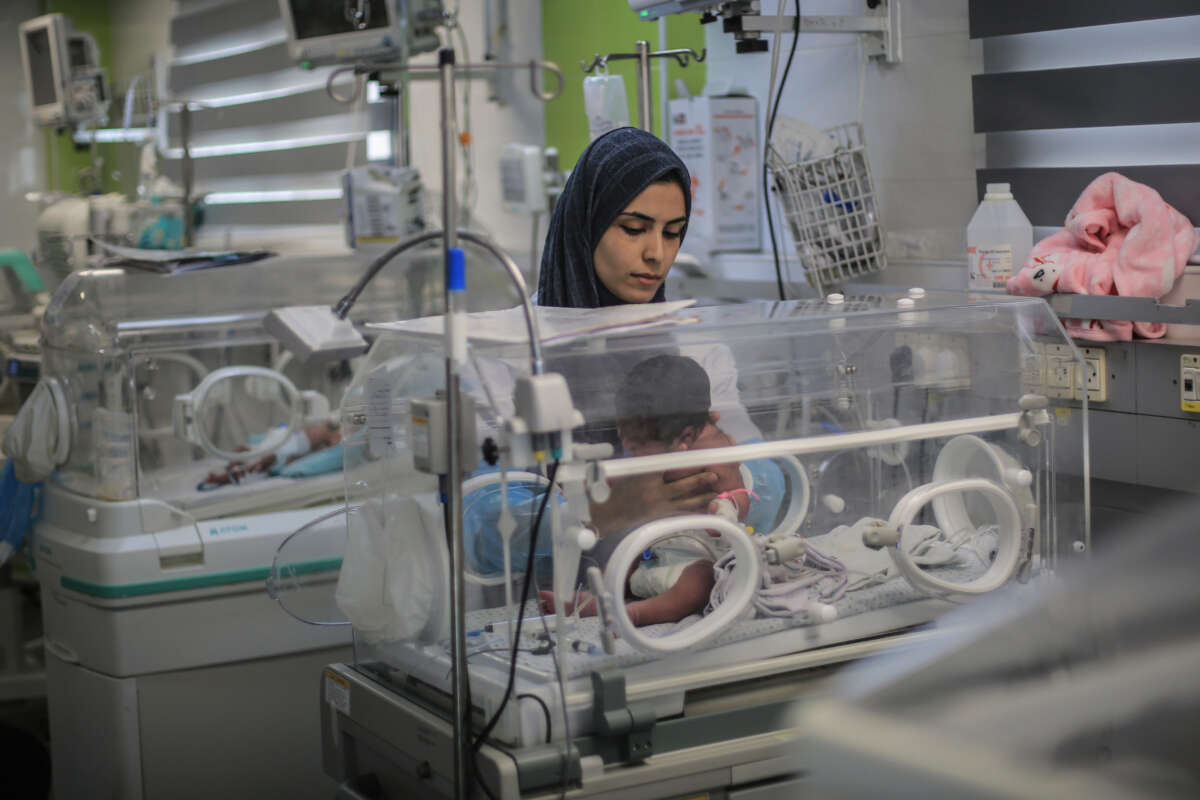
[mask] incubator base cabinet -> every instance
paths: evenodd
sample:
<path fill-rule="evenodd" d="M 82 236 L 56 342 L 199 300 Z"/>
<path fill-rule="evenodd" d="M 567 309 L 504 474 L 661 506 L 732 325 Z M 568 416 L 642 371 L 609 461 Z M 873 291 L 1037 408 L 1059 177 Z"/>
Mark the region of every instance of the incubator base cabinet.
<path fill-rule="evenodd" d="M 341 432 L 336 411 L 353 373 L 352 362 L 299 363 L 263 329 L 263 317 L 272 306 L 332 302 L 356 280 L 361 265 L 310 259 L 260 263 L 167 276 L 110 269 L 74 273 L 58 288 L 45 315 L 42 375 L 26 420 L 27 463 L 50 470 L 32 548 L 42 595 L 55 794 L 56 798 L 329 798 L 335 787 L 320 770 L 316 669 L 325 662 L 349 658 L 349 625 L 314 627 L 282 612 L 275 598 L 277 548 L 300 528 L 326 535 L 334 543 L 345 535 Z M 355 323 L 420 314 L 436 295 L 425 290 L 424 273 L 399 266 L 376 281 L 355 309 Z M 342 553 L 314 535 L 312 550 L 292 550 L 289 599 L 294 605 L 312 597 L 299 583 L 316 586 L 335 581 Z"/>
<path fill-rule="evenodd" d="M 545 367 L 530 357 L 521 317 L 505 312 L 468 318 L 469 349 L 460 362 L 466 434 L 477 446 L 462 484 L 465 644 L 474 771 L 496 797 L 725 797 L 743 800 L 794 797 L 803 790 L 803 769 L 793 756 L 790 708 L 822 692 L 824 681 L 840 664 L 882 651 L 929 646 L 940 638 L 944 613 L 981 597 L 1017 605 L 1040 585 L 1056 582 L 1089 550 L 1088 476 L 1058 471 L 1057 401 L 1030 389 L 1044 383 L 1033 357 L 1049 341 L 1080 361 L 1048 307 L 1038 300 L 996 298 L 972 303 L 959 294 L 854 298 L 838 304 L 796 302 L 691 308 L 686 303 L 587 311 L 538 309 Z M 325 770 L 354 798 L 453 797 L 454 763 L 449 555 L 439 494 L 407 490 L 444 437 L 432 408 L 446 397 L 439 320 L 385 325 L 343 400 L 346 486 L 352 507 L 335 601 L 354 625 L 354 661 L 327 666 L 320 689 Z M 699 507 L 662 506 L 653 488 L 661 482 L 702 496 Z"/>

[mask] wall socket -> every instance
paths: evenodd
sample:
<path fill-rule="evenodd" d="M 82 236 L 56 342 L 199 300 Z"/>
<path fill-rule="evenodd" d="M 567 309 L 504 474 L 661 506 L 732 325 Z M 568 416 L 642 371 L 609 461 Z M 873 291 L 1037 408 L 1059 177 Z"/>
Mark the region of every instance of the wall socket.
<path fill-rule="evenodd" d="M 1085 392 L 1089 402 L 1102 403 L 1108 401 L 1108 377 L 1106 352 L 1104 348 L 1090 347 L 1078 348 L 1084 360 L 1082 366 L 1076 363 L 1070 347 L 1062 344 L 1049 344 L 1031 340 L 1029 351 L 1022 356 L 1022 389 L 1027 392 L 1043 394 L 1050 398 L 1082 400 Z"/>

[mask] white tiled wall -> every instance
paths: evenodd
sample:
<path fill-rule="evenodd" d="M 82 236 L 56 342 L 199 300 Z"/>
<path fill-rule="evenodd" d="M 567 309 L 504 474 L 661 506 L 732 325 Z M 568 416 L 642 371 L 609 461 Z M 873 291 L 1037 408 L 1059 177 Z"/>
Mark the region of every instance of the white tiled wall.
<path fill-rule="evenodd" d="M 864 72 L 863 122 L 883 220 L 890 233 L 891 251 L 910 257 L 942 259 L 961 257 L 965 247 L 965 228 L 976 205 L 975 170 L 982 153 L 982 138 L 972 133 L 971 74 L 981 71 L 981 49 L 968 38 L 967 0 L 902 0 L 903 62 L 894 66 L 870 61 Z M 801 34 L 779 112 L 825 128 L 857 119 L 859 48 L 854 34 Z M 706 32 L 710 76 L 732 75 L 760 100 L 760 115 L 764 117 L 770 62 L 770 54 L 736 55 L 732 37 L 720 31 L 720 25 L 709 25 Z M 766 255 L 757 257 L 723 254 L 714 259 L 717 274 L 741 278 L 773 278 L 769 244 L 764 236 Z M 865 12 L 864 0 L 802 0 L 801 15 L 858 15 Z M 792 37 L 784 35 L 779 65 L 781 73 Z M 764 13 L 774 14 L 777 0 L 763 0 Z"/>

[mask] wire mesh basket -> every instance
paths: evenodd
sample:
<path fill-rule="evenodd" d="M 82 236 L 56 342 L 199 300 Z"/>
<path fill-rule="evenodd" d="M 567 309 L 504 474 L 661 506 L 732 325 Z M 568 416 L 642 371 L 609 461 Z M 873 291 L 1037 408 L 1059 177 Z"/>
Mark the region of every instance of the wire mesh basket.
<path fill-rule="evenodd" d="M 886 267 L 885 236 L 879 217 L 861 123 L 849 123 L 825 131 L 837 144 L 837 150 L 828 156 L 790 163 L 772 147 L 768 146 L 767 157 L 776 188 L 810 284 L 821 290 L 842 284 L 849 279 L 880 271 Z"/>

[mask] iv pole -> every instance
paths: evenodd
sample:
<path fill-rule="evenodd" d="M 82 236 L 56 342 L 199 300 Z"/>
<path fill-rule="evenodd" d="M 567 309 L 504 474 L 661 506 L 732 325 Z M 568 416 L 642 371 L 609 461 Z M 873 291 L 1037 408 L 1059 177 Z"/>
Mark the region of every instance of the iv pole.
<path fill-rule="evenodd" d="M 706 59 L 706 49 L 698 53 L 689 48 L 668 50 L 651 52 L 649 42 L 642 40 L 635 43 L 636 51 L 632 53 L 613 53 L 606 55 L 596 55 L 591 63 L 580 61 L 584 73 L 590 73 L 599 68 L 605 68 L 610 60 L 637 59 L 637 83 L 638 127 L 651 132 L 653 124 L 652 105 L 652 92 L 650 80 L 650 59 L 672 57 L 684 68 L 692 61 L 701 62 Z"/>
<path fill-rule="evenodd" d="M 445 503 L 446 532 L 450 554 L 451 590 L 451 657 L 453 677 L 454 786 L 456 798 L 466 798 L 470 787 L 471 737 L 468 664 L 466 658 L 466 643 L 462 489 L 461 479 L 463 470 L 459 445 L 462 433 L 460 386 L 461 370 L 466 361 L 465 294 L 457 227 L 458 208 L 455 193 L 455 78 L 462 77 L 469 79 L 502 69 L 529 69 L 532 94 L 544 101 L 556 98 L 563 88 L 563 75 L 556 65 L 542 61 L 470 64 L 456 65 L 454 48 L 439 49 L 437 65 L 399 65 L 386 67 L 381 71 L 406 73 L 412 79 L 435 71 L 440 84 L 440 125 L 442 144 L 444 292 L 446 403 L 448 472 L 441 480 Z M 557 87 L 549 92 L 538 90 L 537 72 L 544 69 L 553 72 L 558 78 Z M 542 363 L 538 343 L 533 341 L 534 374 L 541 373 Z M 369 72 L 379 70 L 379 66 L 366 65 L 355 70 Z M 349 294 L 339 305 L 354 302 Z M 492 254 L 504 261 L 504 255 L 492 249 Z M 535 335 L 534 322 L 530 319 L 531 336 Z M 370 271 L 364 280 L 368 280 L 375 274 Z"/>

